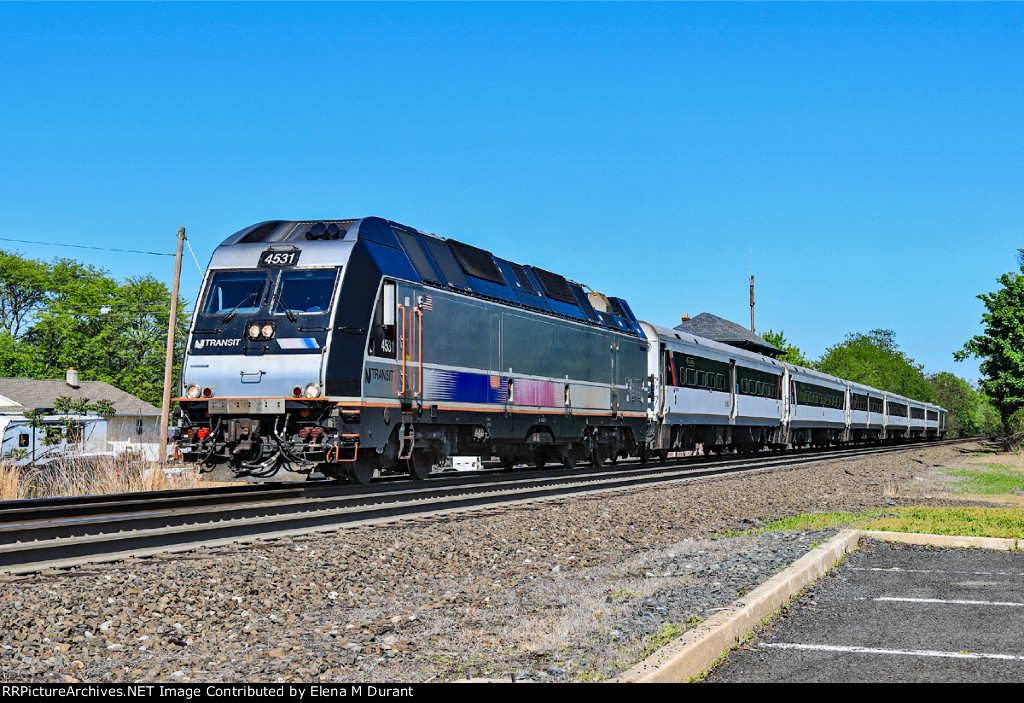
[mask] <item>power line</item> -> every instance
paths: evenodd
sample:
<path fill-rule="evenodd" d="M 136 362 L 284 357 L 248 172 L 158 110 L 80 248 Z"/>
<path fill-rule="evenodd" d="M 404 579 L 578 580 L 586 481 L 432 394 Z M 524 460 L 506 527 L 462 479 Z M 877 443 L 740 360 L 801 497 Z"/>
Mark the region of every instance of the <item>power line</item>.
<path fill-rule="evenodd" d="M 197 259 L 193 249 L 187 239 L 185 237 L 185 242 L 188 247 L 191 254 L 194 260 L 198 270 L 199 270 L 200 276 L 203 276 L 204 272 Z"/>
<path fill-rule="evenodd" d="M 28 240 L 13 239 L 0 237 L 0 241 L 5 241 L 37 245 L 58 246 L 86 249 L 150 255 L 166 256 L 175 257 L 174 253 L 157 252 L 111 248 L 82 245 L 70 244 L 51 242 L 44 242 Z"/>

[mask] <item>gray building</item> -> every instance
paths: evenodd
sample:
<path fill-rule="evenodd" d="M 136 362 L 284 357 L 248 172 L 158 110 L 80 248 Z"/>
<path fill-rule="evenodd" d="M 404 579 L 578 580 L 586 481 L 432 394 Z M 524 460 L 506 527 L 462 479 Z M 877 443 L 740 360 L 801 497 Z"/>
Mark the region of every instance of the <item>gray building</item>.
<path fill-rule="evenodd" d="M 705 312 L 691 318 L 685 313 L 680 324 L 673 328 L 678 331 L 744 349 L 773 358 L 780 355 L 784 352 L 738 324 Z"/>
<path fill-rule="evenodd" d="M 107 439 L 112 442 L 148 443 L 159 441 L 158 429 L 161 412 L 159 408 L 105 382 L 97 381 L 78 381 L 76 372 L 71 368 L 64 379 L 44 379 L 0 377 L 0 414 L 18 414 L 43 408 L 50 409 L 55 407 L 57 399 L 66 397 L 74 401 L 86 401 L 91 404 L 106 400 L 113 405 L 115 415 L 109 418 L 107 424 Z"/>

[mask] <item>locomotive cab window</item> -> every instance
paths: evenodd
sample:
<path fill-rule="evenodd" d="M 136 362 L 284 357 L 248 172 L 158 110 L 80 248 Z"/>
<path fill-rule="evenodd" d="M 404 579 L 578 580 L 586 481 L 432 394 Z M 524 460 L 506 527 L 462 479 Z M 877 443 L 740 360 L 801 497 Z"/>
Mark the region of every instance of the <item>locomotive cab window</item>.
<path fill-rule="evenodd" d="M 396 359 L 396 291 L 394 282 L 386 281 L 383 286 L 375 308 L 372 327 L 369 337 L 368 355 Z"/>
<path fill-rule="evenodd" d="M 337 274 L 335 269 L 292 270 L 282 272 L 277 292 L 275 296 L 273 312 L 277 314 L 298 313 L 322 313 L 329 310 Z"/>
<path fill-rule="evenodd" d="M 203 304 L 200 310 L 201 314 L 227 314 L 232 312 L 243 314 L 250 314 L 259 310 L 267 285 L 267 271 L 222 271 L 214 274 L 211 278 Z"/>

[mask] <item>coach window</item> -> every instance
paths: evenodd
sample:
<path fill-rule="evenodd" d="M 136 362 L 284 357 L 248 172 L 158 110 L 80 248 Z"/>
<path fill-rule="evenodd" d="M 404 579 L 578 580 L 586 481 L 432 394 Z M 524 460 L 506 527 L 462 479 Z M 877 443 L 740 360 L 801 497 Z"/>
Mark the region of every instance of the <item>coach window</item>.
<path fill-rule="evenodd" d="M 724 374 L 716 374 L 716 378 L 717 386 L 718 390 L 724 390 Z"/>
<path fill-rule="evenodd" d="M 696 387 L 703 387 L 705 383 L 705 371 L 696 371 Z"/>
<path fill-rule="evenodd" d="M 691 368 L 686 370 L 686 381 L 687 385 L 691 386 L 695 386 L 695 370 Z"/>
<path fill-rule="evenodd" d="M 748 380 L 744 378 L 744 379 L 741 380 L 741 392 L 745 394 L 748 393 Z"/>

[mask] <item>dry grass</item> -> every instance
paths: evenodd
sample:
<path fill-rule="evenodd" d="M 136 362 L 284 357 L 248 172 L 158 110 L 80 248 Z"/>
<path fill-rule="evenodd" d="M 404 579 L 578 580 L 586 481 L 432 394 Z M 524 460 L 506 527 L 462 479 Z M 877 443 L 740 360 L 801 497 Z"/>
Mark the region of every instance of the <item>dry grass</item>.
<path fill-rule="evenodd" d="M 897 482 L 891 480 L 886 482 L 883 491 L 883 498 L 896 500 L 901 497 L 900 488 Z"/>
<path fill-rule="evenodd" d="M 202 482 L 199 471 L 186 470 L 170 477 L 155 463 L 146 461 L 135 455 L 126 454 L 120 456 L 86 460 L 70 456 L 61 458 L 40 467 L 19 467 L 7 462 L 0 461 L 0 500 L 12 500 L 66 496 L 137 492 L 198 487 L 213 485 Z"/>

